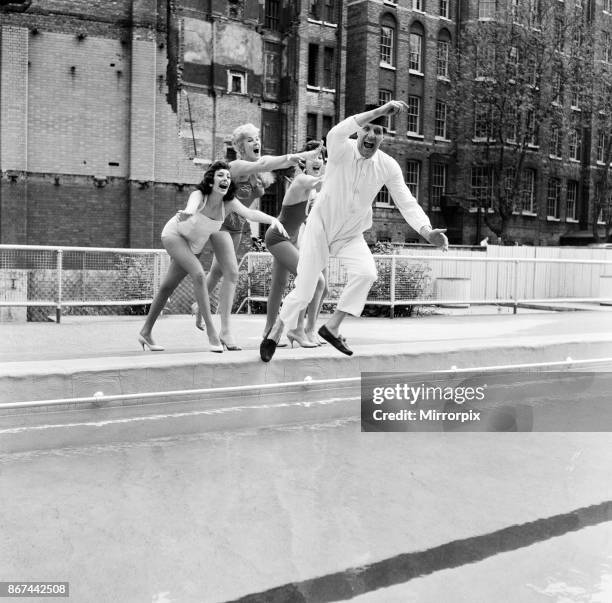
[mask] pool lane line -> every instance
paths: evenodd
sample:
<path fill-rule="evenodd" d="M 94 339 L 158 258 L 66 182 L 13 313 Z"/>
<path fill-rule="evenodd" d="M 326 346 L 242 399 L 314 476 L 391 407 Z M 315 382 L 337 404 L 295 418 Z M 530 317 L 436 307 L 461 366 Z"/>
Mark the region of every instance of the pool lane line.
<path fill-rule="evenodd" d="M 348 397 L 335 397 L 318 400 L 285 402 L 225 407 L 200 410 L 176 412 L 159 414 L 152 414 L 121 418 L 107 419 L 95 421 L 74 422 L 68 423 L 53 423 L 37 425 L 30 425 L 8 428 L 0 428 L 0 436 L 35 431 L 76 428 L 77 427 L 92 427 L 97 428 L 123 424 L 136 423 L 151 421 L 163 421 L 173 419 L 179 419 L 187 417 L 209 416 L 239 413 L 245 411 L 264 411 L 299 407 L 306 408 L 331 405 L 343 402 L 356 402 L 360 400 L 361 396 L 350 396 Z"/>
<path fill-rule="evenodd" d="M 402 554 L 368 565 L 348 568 L 342 571 L 299 582 L 290 583 L 261 592 L 250 594 L 225 603 L 323 603 L 347 600 L 380 589 L 396 585 L 443 570 L 455 568 L 468 564 L 482 561 L 497 554 L 513 551 L 590 526 L 612 521 L 612 501 L 606 501 L 599 504 L 580 508 L 567 513 L 556 515 L 526 523 L 514 525 L 481 535 L 453 541 L 425 550 Z"/>

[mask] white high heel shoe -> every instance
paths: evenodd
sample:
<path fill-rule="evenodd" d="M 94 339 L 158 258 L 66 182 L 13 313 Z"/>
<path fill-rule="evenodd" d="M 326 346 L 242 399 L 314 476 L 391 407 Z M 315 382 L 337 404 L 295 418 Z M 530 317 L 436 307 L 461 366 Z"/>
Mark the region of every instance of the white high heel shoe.
<path fill-rule="evenodd" d="M 159 351 L 163 351 L 166 349 L 162 346 L 158 345 L 154 343 L 150 337 L 146 337 L 139 334 L 138 341 L 142 346 L 143 351 L 145 351 L 145 348 L 148 347 L 150 351 L 154 352 Z"/>
<path fill-rule="evenodd" d="M 291 344 L 292 349 L 294 342 L 297 342 L 299 346 L 306 348 L 311 348 L 318 347 L 318 345 L 310 340 L 306 337 L 293 331 L 287 331 L 287 338 Z"/>

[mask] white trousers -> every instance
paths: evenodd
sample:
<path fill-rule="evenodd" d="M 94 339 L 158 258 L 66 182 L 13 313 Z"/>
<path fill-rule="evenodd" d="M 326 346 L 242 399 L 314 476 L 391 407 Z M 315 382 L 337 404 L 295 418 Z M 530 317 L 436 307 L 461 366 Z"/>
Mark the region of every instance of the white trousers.
<path fill-rule="evenodd" d="M 285 298 L 279 315 L 286 329 L 295 329 L 300 311 L 307 307 L 314 294 L 320 273 L 327 265 L 330 256 L 340 258 L 347 271 L 347 281 L 337 305 L 337 309 L 355 316 L 360 316 L 366 301 L 368 293 L 377 276 L 374 259 L 362 235 L 345 240 L 328 242 L 325 229 L 317 213 L 311 214 L 308 219 L 300 245 L 295 287 Z"/>

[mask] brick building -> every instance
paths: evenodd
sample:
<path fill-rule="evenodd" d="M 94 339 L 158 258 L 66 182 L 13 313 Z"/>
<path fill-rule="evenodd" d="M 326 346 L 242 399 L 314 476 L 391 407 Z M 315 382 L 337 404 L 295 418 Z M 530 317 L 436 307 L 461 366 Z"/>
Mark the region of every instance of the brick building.
<path fill-rule="evenodd" d="M 542 121 L 532 128 L 540 134 L 529 141 L 520 163 L 520 198 L 508 213 L 506 240 L 535 245 L 554 245 L 590 239 L 595 222 L 604 238 L 607 200 L 603 209 L 595 206 L 596 181 L 607 171 L 606 144 L 612 134 L 611 121 L 602 125 L 600 116 L 610 110 L 585 101 L 592 86 L 587 76 L 612 64 L 612 5 L 608 0 L 587 2 L 466 0 L 352 0 L 347 3 L 347 61 L 346 114 L 357 112 L 367 103 L 381 103 L 392 97 L 407 101 L 409 112 L 388 122 L 390 133 L 384 149 L 398 159 L 410 188 L 430 216 L 433 224 L 448 227 L 450 242 L 472 244 L 493 233 L 485 226 L 485 212 L 493 214 L 494 180 L 489 155 L 503 147 L 515 153 L 517 141 L 497 138 L 485 145 L 479 127 L 478 102 L 461 104 L 456 95 L 469 91 L 476 100 L 478 81 L 490 79 L 468 71 L 465 64 L 457 71 L 457 57 L 495 61 L 495 52 L 507 52 L 510 63 L 518 58 L 518 48 L 471 48 L 481 42 L 475 35 L 479 28 L 504 23 L 520 37 L 525 30 L 535 34 L 538 45 L 556 43 L 554 35 L 566 36 L 559 48 L 546 48 L 547 55 L 563 57 L 551 70 L 541 74 L 539 85 L 530 86 L 545 97 L 553 81 L 563 82 L 565 90 L 549 98 L 559 118 L 542 111 Z M 413 233 L 402 222 L 384 190 L 377 199 L 372 237 L 400 242 L 413 239 Z M 581 45 L 580 66 L 570 64 L 572 37 L 589 38 L 593 43 Z M 578 70 L 585 74 L 582 91 L 572 87 Z M 528 110 L 516 115 L 527 137 Z M 545 3 L 556 22 L 542 24 Z M 519 24 L 518 13 L 528 20 Z M 545 37 L 561 23 L 559 31 Z"/>
<path fill-rule="evenodd" d="M 485 0 L 118 0 L 0 0 L 0 242 L 129 247 L 158 247 L 161 228 L 170 215 L 185 203 L 190 186 L 200 179 L 203 168 L 192 161 L 231 157 L 230 138 L 235 126 L 250 121 L 261 128 L 264 152 L 278 154 L 299 150 L 307 139 L 323 137 L 334 123 L 370 104 L 397 97 L 409 103 L 410 111 L 388 122 L 390 132 L 383 148 L 400 162 L 408 184 L 436 226 L 448 226 L 453 242 L 471 243 L 488 233 L 474 210 L 476 181 L 471 166 L 474 146 L 457 144 L 452 116 L 452 54 L 460 41 L 465 44 L 466 24 L 478 20 L 497 3 Z M 531 149 L 533 211 L 511 217 L 510 238 L 536 244 L 556 244 L 565 233 L 592 228 L 594 176 L 602 167 L 601 142 L 588 123 L 581 138 L 581 161 L 570 160 L 567 140 L 554 177 L 559 178 L 558 217 L 547 215 L 554 204 L 549 192 L 549 148 Z M 377 197 L 369 240 L 417 241 L 384 190 Z M 612 27 L 607 0 L 589 2 L 590 22 L 597 26 L 599 45 Z M 264 212 L 277 213 L 284 189 L 281 177 L 262 201 Z"/>

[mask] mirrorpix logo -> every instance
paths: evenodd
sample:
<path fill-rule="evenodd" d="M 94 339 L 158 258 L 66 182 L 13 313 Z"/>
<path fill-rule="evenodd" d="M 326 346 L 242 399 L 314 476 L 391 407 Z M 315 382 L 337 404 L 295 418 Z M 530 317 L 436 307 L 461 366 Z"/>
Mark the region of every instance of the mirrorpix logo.
<path fill-rule="evenodd" d="M 362 373 L 362 431 L 430 431 L 483 430 L 479 425 L 483 419 L 483 410 L 475 405 L 486 400 L 487 383 L 453 384 L 448 377 L 442 377 L 388 373 Z"/>

